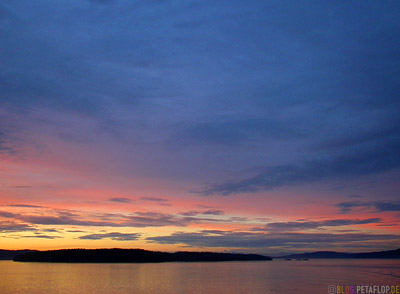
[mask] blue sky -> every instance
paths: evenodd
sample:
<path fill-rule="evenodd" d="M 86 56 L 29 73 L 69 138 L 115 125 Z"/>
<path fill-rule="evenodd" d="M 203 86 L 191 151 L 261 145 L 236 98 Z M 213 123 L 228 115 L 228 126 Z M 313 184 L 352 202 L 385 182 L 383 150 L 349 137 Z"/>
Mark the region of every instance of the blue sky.
<path fill-rule="evenodd" d="M 261 214 L 241 207 L 253 202 L 256 210 L 277 200 L 283 195 L 285 205 L 293 206 L 310 201 L 331 207 L 332 211 L 303 215 L 276 209 L 270 222 L 282 221 L 288 223 L 308 218 L 342 219 L 343 210 L 354 219 L 360 219 L 360 211 L 351 215 L 352 210 L 373 211 L 362 219 L 377 219 L 398 222 L 397 208 L 391 211 L 379 209 L 379 204 L 398 208 L 400 148 L 400 80 L 400 3 L 396 1 L 125 1 L 120 0 L 86 1 L 42 1 L 3 1 L 0 5 L 0 150 L 4 165 L 1 196 L 3 205 L 59 205 L 81 210 L 78 200 L 96 202 L 96 196 L 80 189 L 109 191 L 109 199 L 128 199 L 118 203 L 129 205 L 129 199 L 157 198 L 171 201 L 171 209 L 188 200 L 193 205 L 202 205 L 238 215 Z M 181 233 L 161 232 L 150 237 L 152 243 Z M 120 236 L 121 232 L 91 232 L 95 236 Z M 61 198 L 47 189 L 50 184 L 63 191 Z M 376 228 L 375 234 L 398 234 L 397 228 L 389 232 Z M 349 226 L 365 225 L 350 221 Z M 129 235 L 138 238 L 136 230 Z M 26 225 L 17 217 L 17 224 Z M 157 213 L 165 212 L 160 205 Z M 229 201 L 238 205 L 230 208 Z"/>

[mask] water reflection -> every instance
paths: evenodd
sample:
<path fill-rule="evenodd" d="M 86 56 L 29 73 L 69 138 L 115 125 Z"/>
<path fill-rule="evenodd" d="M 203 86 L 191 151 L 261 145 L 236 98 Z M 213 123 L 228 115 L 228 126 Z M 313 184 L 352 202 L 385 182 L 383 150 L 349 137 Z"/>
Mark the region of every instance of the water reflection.
<path fill-rule="evenodd" d="M 0 261 L 0 293 L 4 294 L 41 293 L 69 293 L 95 294 L 111 293 L 115 294 L 126 293 L 186 294 L 191 293 L 276 293 L 285 294 L 328 293 L 328 285 L 359 285 L 363 284 L 372 285 L 400 284 L 400 261 L 390 260 L 313 260 L 307 261 L 240 262 L 204 263 L 172 263 L 150 264 L 74 264 L 40 263 L 17 263 L 10 261 Z"/>

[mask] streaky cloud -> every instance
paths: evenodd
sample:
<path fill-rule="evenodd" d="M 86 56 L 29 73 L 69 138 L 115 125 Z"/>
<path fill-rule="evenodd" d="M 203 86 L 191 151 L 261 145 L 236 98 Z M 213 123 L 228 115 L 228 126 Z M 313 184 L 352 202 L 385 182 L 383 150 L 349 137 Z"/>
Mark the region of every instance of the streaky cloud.
<path fill-rule="evenodd" d="M 351 211 L 356 208 L 359 209 L 372 209 L 377 212 L 393 212 L 400 211 L 400 201 L 349 201 L 345 202 L 341 202 L 335 205 L 340 209 L 342 213 L 347 213 Z"/>
<path fill-rule="evenodd" d="M 318 229 L 324 227 L 348 226 L 355 225 L 359 225 L 375 223 L 380 223 L 382 219 L 378 218 L 370 218 L 368 219 L 361 219 L 363 220 L 357 219 L 353 220 L 349 219 L 335 219 L 320 221 L 308 221 L 286 222 L 278 222 L 270 223 L 266 225 L 266 231 L 293 231 L 313 229 Z"/>
<path fill-rule="evenodd" d="M 141 197 L 140 199 L 144 201 L 157 202 L 168 202 L 168 200 L 164 198 L 152 197 Z"/>
<path fill-rule="evenodd" d="M 48 239 L 56 239 L 61 238 L 60 236 L 56 236 L 48 235 L 38 234 L 40 235 L 34 235 L 24 236 L 20 236 L 20 238 L 33 238 Z"/>
<path fill-rule="evenodd" d="M 129 234 L 116 232 L 112 232 L 110 233 L 97 234 L 93 234 L 82 236 L 80 236 L 79 239 L 86 240 L 100 240 L 108 238 L 112 240 L 119 241 L 130 241 L 137 240 L 140 236 L 140 234 L 136 233 L 131 233 Z"/>
<path fill-rule="evenodd" d="M 336 179 L 361 176 L 392 170 L 400 167 L 400 156 L 398 151 L 400 148 L 400 141 L 395 140 L 382 146 L 368 150 L 360 150 L 357 152 L 335 157 L 332 159 L 308 161 L 298 165 L 293 164 L 268 167 L 263 168 L 261 172 L 252 177 L 220 183 L 210 185 L 201 190 L 193 192 L 206 196 L 217 194 L 226 196 L 238 193 L 251 193 L 266 190 L 271 190 L 279 187 L 301 183 L 313 182 L 330 179 Z"/>
<path fill-rule="evenodd" d="M 204 247 L 239 248 L 257 248 L 283 246 L 286 248 L 315 247 L 320 244 L 324 244 L 324 246 L 351 246 L 357 245 L 360 241 L 367 245 L 372 244 L 377 240 L 389 242 L 398 242 L 400 239 L 400 235 L 388 234 L 344 233 L 337 233 L 333 234 L 325 233 L 274 233 L 270 234 L 249 232 L 231 232 L 214 230 L 210 231 L 206 231 L 192 233 L 180 232 L 167 236 L 148 237 L 146 241 L 161 244 L 184 244 L 189 246 Z"/>
<path fill-rule="evenodd" d="M 121 197 L 117 198 L 119 197 L 115 198 L 112 198 L 108 199 L 108 201 L 122 203 L 128 203 L 132 202 L 132 199 L 128 198 Z"/>
<path fill-rule="evenodd" d="M 10 233 L 19 232 L 32 231 L 36 231 L 37 229 L 29 225 L 25 224 L 18 223 L 11 221 L 4 221 L 0 223 L 0 233 Z"/>

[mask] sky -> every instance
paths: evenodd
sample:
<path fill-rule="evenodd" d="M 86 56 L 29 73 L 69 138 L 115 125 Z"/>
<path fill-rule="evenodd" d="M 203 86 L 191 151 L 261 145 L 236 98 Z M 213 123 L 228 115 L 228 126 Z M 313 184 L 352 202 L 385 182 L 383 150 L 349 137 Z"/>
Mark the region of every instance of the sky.
<path fill-rule="evenodd" d="M 400 247 L 400 1 L 255 1 L 89 0 L 4 0 L 0 5 L 0 249 L 38 249 L 119 247 L 169 251 L 197 251 L 248 252 L 275 255 L 283 253 L 329 250 L 352 252 L 396 249 Z"/>

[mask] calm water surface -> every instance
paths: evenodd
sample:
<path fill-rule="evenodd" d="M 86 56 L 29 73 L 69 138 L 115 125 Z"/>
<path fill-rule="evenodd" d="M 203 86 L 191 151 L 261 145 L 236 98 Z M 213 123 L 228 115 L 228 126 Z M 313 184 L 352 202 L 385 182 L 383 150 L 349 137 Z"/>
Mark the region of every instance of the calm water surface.
<path fill-rule="evenodd" d="M 344 284 L 351 285 L 391 285 L 400 284 L 400 261 L 392 260 L 336 260 L 278 261 L 248 262 L 194 263 L 129 264 L 82 264 L 18 263 L 10 261 L 0 261 L 0 294 L 38 293 L 99 294 L 108 293 L 117 294 L 124 293 L 173 294 L 205 293 L 209 294 L 220 293 L 249 293 L 310 294 L 328 293 L 328 285 Z"/>

